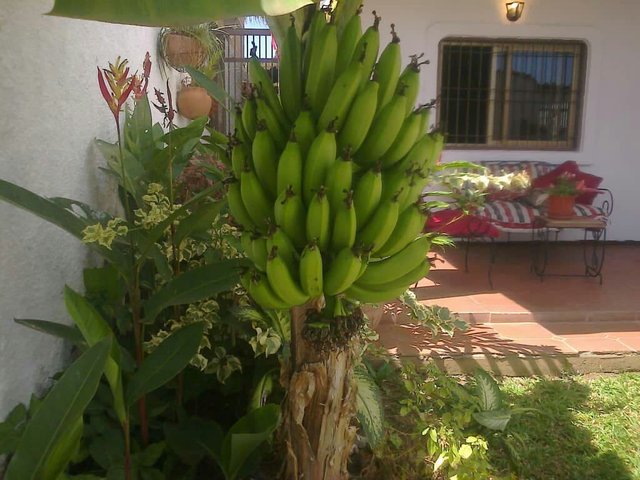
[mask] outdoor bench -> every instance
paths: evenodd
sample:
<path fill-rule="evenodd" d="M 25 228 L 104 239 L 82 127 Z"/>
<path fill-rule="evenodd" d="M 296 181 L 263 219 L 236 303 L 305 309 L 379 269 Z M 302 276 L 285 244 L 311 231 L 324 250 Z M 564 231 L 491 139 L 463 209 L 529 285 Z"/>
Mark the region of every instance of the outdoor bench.
<path fill-rule="evenodd" d="M 470 242 L 476 240 L 490 240 L 492 244 L 499 238 L 510 241 L 512 234 L 532 234 L 537 218 L 545 213 L 544 191 L 552 186 L 556 178 L 564 173 L 571 173 L 584 182 L 586 190 L 577 196 L 574 211 L 575 217 L 609 220 L 613 210 L 613 194 L 609 189 L 599 187 L 603 179 L 580 170 L 576 162 L 568 161 L 560 164 L 538 161 L 486 161 L 477 163 L 486 168 L 487 174 L 497 176 L 512 173 L 527 172 L 531 186 L 523 191 L 514 192 L 504 191 L 486 194 L 484 204 L 471 212 L 464 212 L 455 204 L 435 212 L 430 216 L 424 231 L 445 233 L 453 237 L 465 240 L 465 271 L 468 271 L 468 251 Z M 491 284 L 491 266 L 495 258 L 495 250 L 492 246 L 489 271 L 489 278 Z"/>

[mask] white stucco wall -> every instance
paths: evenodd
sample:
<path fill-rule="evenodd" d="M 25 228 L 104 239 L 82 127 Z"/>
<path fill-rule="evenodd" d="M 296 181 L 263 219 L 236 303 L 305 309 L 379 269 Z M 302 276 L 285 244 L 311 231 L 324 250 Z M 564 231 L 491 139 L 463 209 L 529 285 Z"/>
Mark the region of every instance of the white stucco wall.
<path fill-rule="evenodd" d="M 505 0 L 400 0 L 393 2 L 382 0 L 366 0 L 363 24 L 370 23 L 370 10 L 375 9 L 383 18 L 381 29 L 384 39 L 391 23 L 395 23 L 401 42 L 403 54 L 407 60 L 410 54 L 424 52 L 432 63 L 422 69 L 421 101 L 427 101 L 437 96 L 438 43 L 447 36 L 547 38 L 584 40 L 588 45 L 585 100 L 582 123 L 582 140 L 577 151 L 572 152 L 481 150 L 446 150 L 443 161 L 496 159 L 515 160 L 542 160 L 557 163 L 570 159 L 588 165 L 585 170 L 605 178 L 603 186 L 611 189 L 615 197 L 615 211 L 607 237 L 612 240 L 640 240 L 640 215 L 637 183 L 640 176 L 640 133 L 640 97 L 638 93 L 640 70 L 640 2 L 636 0 L 527 0 L 522 18 L 513 24 L 505 18 Z"/>
<path fill-rule="evenodd" d="M 103 161 L 92 145 L 94 138 L 115 139 L 112 116 L 100 95 L 96 81 L 96 65 L 104 66 L 118 55 L 129 58 L 134 70 L 140 68 L 146 51 L 150 51 L 155 62 L 156 29 L 113 25 L 42 16 L 52 7 L 52 0 L 1 0 L 0 5 L 0 177 L 45 195 L 69 197 L 95 205 L 105 204 L 106 192 L 111 190 L 96 168 Z M 0 202 L 0 420 L 15 403 L 28 400 L 31 393 L 41 388 L 65 360 L 65 350 L 60 342 L 49 336 L 35 332 L 13 323 L 13 318 L 36 318 L 62 322 L 68 321 L 61 294 L 65 283 L 80 290 L 82 268 L 90 261 L 86 249 L 73 237 L 26 212 Z M 154 77 L 159 88 L 162 84 L 156 69 Z"/>

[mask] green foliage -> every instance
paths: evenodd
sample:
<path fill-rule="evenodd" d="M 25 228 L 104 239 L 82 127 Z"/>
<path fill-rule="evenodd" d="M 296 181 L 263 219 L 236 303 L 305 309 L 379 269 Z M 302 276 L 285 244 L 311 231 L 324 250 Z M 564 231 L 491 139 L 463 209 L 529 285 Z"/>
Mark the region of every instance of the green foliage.
<path fill-rule="evenodd" d="M 448 308 L 437 306 L 428 306 L 423 304 L 418 301 L 416 296 L 411 290 L 407 290 L 398 298 L 406 308 L 409 315 L 413 321 L 421 325 L 430 329 L 434 336 L 442 332 L 452 337 L 457 329 L 463 331 L 468 330 L 468 324 L 459 318 L 456 314 L 451 312 Z"/>
<path fill-rule="evenodd" d="M 74 439 L 67 436 L 69 431 L 73 431 L 96 391 L 111 347 L 111 339 L 105 339 L 91 348 L 70 366 L 43 400 L 38 410 L 28 422 L 19 440 L 5 474 L 6 480 L 26 480 L 30 479 L 47 480 L 54 480 L 61 469 L 60 464 L 67 465 L 73 448 L 60 447 Z M 56 457 L 51 459 L 51 454 Z"/>
<path fill-rule="evenodd" d="M 449 376 L 430 364 L 417 367 L 410 363 L 404 364 L 398 370 L 385 360 L 374 372 L 374 376 L 381 385 L 386 412 L 385 438 L 381 445 L 374 449 L 375 467 L 370 478 L 392 478 L 400 480 L 454 478 L 458 480 L 475 480 L 481 478 L 495 478 L 495 472 L 489 461 L 489 441 L 502 434 L 493 430 L 503 430 L 511 416 L 512 412 L 505 408 L 502 394 L 493 378 L 486 371 L 478 370 L 472 382 L 464 383 Z"/>
<path fill-rule="evenodd" d="M 120 144 L 98 143 L 107 163 L 105 171 L 117 180 L 122 217 L 96 211 L 83 203 L 61 198 L 44 198 L 8 182 L 0 181 L 0 197 L 68 231 L 102 256 L 104 265 L 84 270 L 84 295 L 66 286 L 64 300 L 74 326 L 33 319 L 15 320 L 28 327 L 69 341 L 82 356 L 65 371 L 42 403 L 35 398 L 29 408 L 17 406 L 0 426 L 0 453 L 9 456 L 8 480 L 85 478 L 194 479 L 200 468 L 211 468 L 210 449 L 228 478 L 234 478 L 256 467 L 266 452 L 258 447 L 271 437 L 279 418 L 278 408 L 265 403 L 281 396 L 277 380 L 279 357 L 291 333 L 287 315 L 265 313 L 254 307 L 238 284 L 240 270 L 246 262 L 238 250 L 239 231 L 228 224 L 219 179 L 226 176 L 211 144 L 201 142 L 206 120 L 201 118 L 180 129 L 169 123 L 167 133 L 160 124 L 153 124 L 148 99 L 143 95 L 127 113 L 119 131 Z M 179 443 L 192 434 L 196 424 L 203 438 L 221 438 L 219 449 L 203 440 L 201 446 L 188 450 Z M 103 348 L 104 358 L 88 367 L 86 361 Z"/>
<path fill-rule="evenodd" d="M 184 4 L 154 0 L 100 0 L 89 3 L 82 0 L 56 0 L 50 15 L 89 20 L 96 20 L 104 22 L 161 27 L 169 25 L 190 25 L 202 23 L 213 20 L 256 15 L 263 16 L 267 15 L 272 16 L 286 14 L 311 3 L 311 0 L 239 0 L 227 1 L 191 0 L 187 9 Z"/>
<path fill-rule="evenodd" d="M 364 365 L 359 365 L 354 370 L 354 379 L 356 384 L 357 396 L 356 408 L 358 420 L 365 436 L 370 445 L 374 448 L 378 446 L 384 436 L 384 409 L 380 389 Z"/>

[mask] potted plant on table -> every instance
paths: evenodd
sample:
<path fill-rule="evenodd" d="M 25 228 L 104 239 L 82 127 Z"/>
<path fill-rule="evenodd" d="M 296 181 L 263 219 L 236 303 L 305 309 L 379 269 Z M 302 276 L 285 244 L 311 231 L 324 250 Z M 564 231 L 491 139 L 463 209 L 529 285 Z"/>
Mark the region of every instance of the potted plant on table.
<path fill-rule="evenodd" d="M 575 174 L 567 172 L 559 175 L 548 191 L 549 195 L 547 202 L 547 216 L 554 218 L 568 218 L 574 216 L 574 209 L 576 197 L 585 190 L 584 181 L 578 180 Z"/>
<path fill-rule="evenodd" d="M 222 31 L 216 23 L 210 22 L 202 24 L 184 27 L 174 27 L 161 29 L 158 39 L 158 50 L 165 66 L 168 66 L 180 72 L 184 72 L 186 67 L 191 67 L 201 72 L 207 77 L 212 79 L 220 72 L 224 49 L 224 44 L 220 37 Z M 194 119 L 205 115 L 212 116 L 216 114 L 217 102 L 208 94 L 206 90 L 191 78 L 187 77 L 183 80 L 181 88 L 177 95 L 176 101 L 178 112 L 183 116 L 189 119 Z"/>

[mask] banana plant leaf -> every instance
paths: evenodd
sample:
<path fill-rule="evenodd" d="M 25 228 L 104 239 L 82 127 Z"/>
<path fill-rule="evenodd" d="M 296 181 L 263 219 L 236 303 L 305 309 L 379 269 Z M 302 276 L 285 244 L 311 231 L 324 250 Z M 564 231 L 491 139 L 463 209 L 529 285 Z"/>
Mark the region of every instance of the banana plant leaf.
<path fill-rule="evenodd" d="M 55 0 L 54 6 L 48 15 L 113 23 L 148 26 L 174 26 L 198 24 L 221 19 L 246 16 L 273 16 L 287 14 L 313 2 L 308 0 L 152 0 Z"/>

